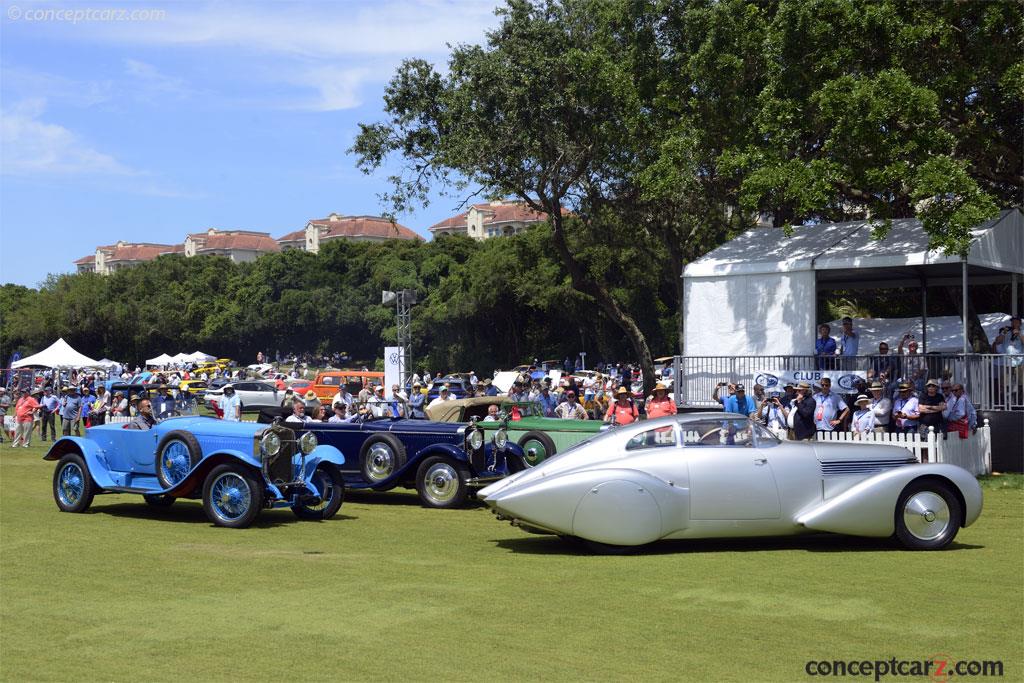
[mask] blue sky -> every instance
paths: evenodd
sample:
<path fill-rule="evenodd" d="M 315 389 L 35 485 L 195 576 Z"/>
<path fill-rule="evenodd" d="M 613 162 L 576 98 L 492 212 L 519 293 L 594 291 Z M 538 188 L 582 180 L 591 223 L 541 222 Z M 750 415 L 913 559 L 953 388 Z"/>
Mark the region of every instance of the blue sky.
<path fill-rule="evenodd" d="M 72 261 L 118 239 L 180 244 L 186 234 L 212 227 L 267 231 L 274 237 L 303 228 L 307 220 L 336 212 L 349 215 L 382 213 L 377 194 L 386 189 L 384 173 L 365 177 L 347 152 L 360 123 L 381 120 L 383 88 L 402 59 L 419 56 L 444 66 L 450 43 L 481 43 L 487 30 L 496 26 L 495 1 L 441 0 L 302 2 L 118 2 L 42 3 L 3 0 L 0 27 L 0 281 L 35 286 L 51 272 L 72 272 Z M 457 212 L 458 199 L 438 197 L 428 208 L 398 217 L 400 222 L 427 237 L 427 227 Z"/>

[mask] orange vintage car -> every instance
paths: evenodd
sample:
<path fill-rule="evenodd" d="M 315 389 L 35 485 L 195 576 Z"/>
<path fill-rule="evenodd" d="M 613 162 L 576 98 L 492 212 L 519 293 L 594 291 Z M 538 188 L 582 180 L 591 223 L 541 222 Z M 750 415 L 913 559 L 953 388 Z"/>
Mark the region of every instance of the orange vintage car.
<path fill-rule="evenodd" d="M 334 371 L 323 371 L 318 374 L 309 388 L 314 391 L 321 403 L 328 404 L 343 384 L 352 395 L 356 395 L 366 384 L 384 384 L 384 373 L 368 371 L 343 369 Z"/>

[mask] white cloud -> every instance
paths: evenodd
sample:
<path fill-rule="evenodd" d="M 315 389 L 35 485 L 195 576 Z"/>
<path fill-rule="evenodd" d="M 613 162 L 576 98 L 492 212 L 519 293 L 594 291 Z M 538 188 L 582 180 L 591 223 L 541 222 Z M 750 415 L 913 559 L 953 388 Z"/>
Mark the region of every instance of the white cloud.
<path fill-rule="evenodd" d="M 186 86 L 184 79 L 168 76 L 162 73 L 153 65 L 134 59 L 124 59 L 124 70 L 130 81 L 130 86 L 136 95 L 143 99 L 151 99 L 156 95 L 167 95 L 175 97 L 185 97 L 191 94 L 191 90 Z"/>
<path fill-rule="evenodd" d="M 290 105 L 294 108 L 318 111 L 328 111 L 355 108 L 362 104 L 359 92 L 360 88 L 371 76 L 371 70 L 363 67 L 348 68 L 325 66 L 305 70 L 290 80 L 295 85 L 312 87 L 318 91 L 319 96 L 311 101 L 300 102 Z"/>
<path fill-rule="evenodd" d="M 104 41 L 148 45 L 219 46 L 247 53 L 285 54 L 319 59 L 342 56 L 403 55 L 433 55 L 447 52 L 446 42 L 479 42 L 487 28 L 497 25 L 493 10 L 499 3 L 495 0 L 407 0 L 359 4 L 354 2 L 326 3 L 184 3 L 169 5 L 162 21 L 88 24 L 89 34 Z M 82 26 L 76 26 L 77 39 L 83 37 Z"/>
<path fill-rule="evenodd" d="M 70 130 L 60 125 L 46 122 L 41 118 L 45 108 L 45 99 L 33 99 L 20 102 L 10 109 L 4 109 L 0 118 L 0 174 L 21 176 L 44 175 L 72 175 L 91 174 L 125 176 L 138 175 L 138 172 L 118 161 L 112 156 L 95 149 Z"/>
<path fill-rule="evenodd" d="M 7 98 L 12 94 L 29 99 L 44 99 L 48 101 L 61 102 L 80 107 L 89 107 L 109 101 L 112 97 L 113 83 L 109 80 L 78 80 L 21 66 L 13 66 L 5 62 L 2 66 L 3 86 Z"/>

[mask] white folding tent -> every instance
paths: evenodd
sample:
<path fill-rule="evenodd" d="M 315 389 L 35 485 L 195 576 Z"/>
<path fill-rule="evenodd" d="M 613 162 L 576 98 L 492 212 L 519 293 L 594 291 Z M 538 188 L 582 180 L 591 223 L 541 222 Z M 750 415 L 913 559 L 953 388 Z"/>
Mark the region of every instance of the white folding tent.
<path fill-rule="evenodd" d="M 195 362 L 211 361 L 216 359 L 216 357 L 199 351 L 195 351 L 194 353 L 190 354 L 189 359 L 190 361 Z"/>
<path fill-rule="evenodd" d="M 183 352 L 181 352 L 172 357 L 171 362 L 177 364 L 182 364 L 193 361 L 192 360 L 191 354 L 187 354 Z"/>
<path fill-rule="evenodd" d="M 873 226 L 865 221 L 796 226 L 789 238 L 777 228 L 752 229 L 684 267 L 684 354 L 690 356 L 813 355 L 816 332 L 815 309 L 818 289 L 839 289 L 915 287 L 926 296 L 926 286 L 950 285 L 965 288 L 971 284 L 1012 282 L 1014 309 L 1017 301 L 1017 281 L 1024 272 L 1024 216 L 1019 209 L 1008 209 L 972 230 L 971 251 L 964 259 L 928 249 L 928 237 L 918 219 L 895 219 L 885 240 L 872 239 Z M 961 322 L 961 350 L 967 351 L 966 304 Z M 922 329 L 928 327 L 922 314 Z M 862 344 L 861 353 L 870 351 Z"/>
<path fill-rule="evenodd" d="M 162 367 L 170 364 L 174 362 L 174 358 L 165 353 L 161 354 L 161 355 L 151 359 L 146 359 L 146 366 L 155 366 Z"/>
<path fill-rule="evenodd" d="M 73 368 L 96 367 L 98 362 L 74 350 L 64 339 L 60 338 L 43 351 L 19 360 L 12 364 L 12 368 L 33 367 L 64 368 Z"/>

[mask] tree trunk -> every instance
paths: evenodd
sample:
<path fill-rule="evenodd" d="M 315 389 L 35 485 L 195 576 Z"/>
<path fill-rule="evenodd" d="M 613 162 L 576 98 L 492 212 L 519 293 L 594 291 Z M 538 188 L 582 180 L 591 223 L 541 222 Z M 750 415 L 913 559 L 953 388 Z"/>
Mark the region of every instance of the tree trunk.
<path fill-rule="evenodd" d="M 989 341 L 979 319 L 968 287 L 967 303 L 968 307 L 967 315 L 968 329 L 968 337 L 970 349 L 977 353 L 992 353 Z M 961 318 L 963 317 L 962 302 L 962 287 L 950 286 L 943 288 L 946 295 Z"/>
<path fill-rule="evenodd" d="M 682 309 L 684 290 L 682 275 L 683 263 L 682 255 L 676 246 L 670 244 L 668 247 L 671 271 L 670 276 L 672 278 L 675 295 L 676 321 L 676 326 L 677 343 L 673 354 L 681 354 L 684 347 L 684 322 Z"/>
<path fill-rule="evenodd" d="M 575 258 L 566 241 L 560 203 L 547 200 L 542 196 L 540 199 L 551 222 L 555 248 L 568 271 L 574 288 L 592 297 L 611 321 L 620 327 L 629 341 L 640 363 L 643 376 L 644 395 L 650 394 L 656 381 L 652 355 L 644 335 L 636 323 L 613 298 L 606 286 L 590 277 L 583 266 Z"/>

